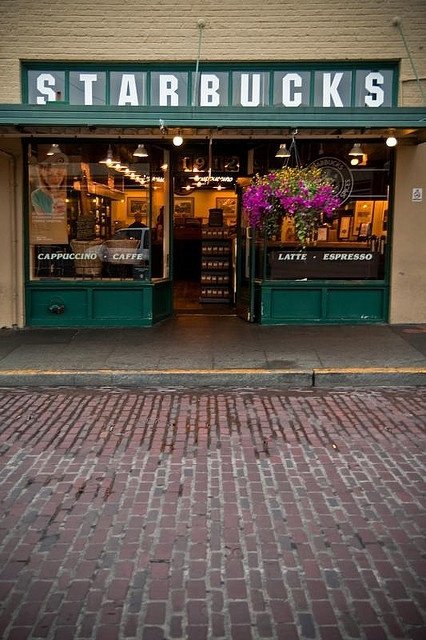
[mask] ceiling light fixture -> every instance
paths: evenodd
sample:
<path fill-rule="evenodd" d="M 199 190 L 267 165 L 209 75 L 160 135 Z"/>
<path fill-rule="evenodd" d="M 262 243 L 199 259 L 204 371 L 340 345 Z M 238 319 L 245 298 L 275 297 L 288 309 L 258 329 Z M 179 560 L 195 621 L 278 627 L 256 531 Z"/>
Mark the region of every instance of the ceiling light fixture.
<path fill-rule="evenodd" d="M 58 153 L 62 153 L 61 152 L 59 145 L 54 143 L 51 146 L 47 152 L 46 155 L 48 156 L 52 156 Z"/>
<path fill-rule="evenodd" d="M 173 140 L 173 144 L 176 146 L 181 146 L 183 143 L 183 139 L 181 135 L 180 136 L 180 131 L 178 131 L 178 134 L 174 136 Z"/>
<path fill-rule="evenodd" d="M 148 153 L 144 145 L 145 144 L 139 143 L 135 151 L 133 152 L 133 156 L 140 157 L 148 157 Z"/>
<path fill-rule="evenodd" d="M 349 156 L 354 157 L 362 157 L 364 154 L 362 149 L 360 143 L 354 143 L 353 147 L 351 149 L 348 154 Z"/>
<path fill-rule="evenodd" d="M 300 161 L 297 149 L 296 141 L 296 137 L 298 133 L 298 129 L 293 129 L 291 133 L 292 139 L 288 150 L 285 143 L 281 144 L 275 156 L 277 158 L 284 160 L 283 168 L 289 166 L 291 161 L 292 153 L 294 156 L 294 163 L 296 167 L 300 167 Z"/>
<path fill-rule="evenodd" d="M 111 144 L 110 146 L 109 144 L 106 158 L 100 161 L 98 163 L 105 164 L 108 166 L 112 166 L 110 165 L 114 164 L 113 154 Z"/>
<path fill-rule="evenodd" d="M 395 136 L 395 130 L 390 130 L 389 133 L 389 135 L 386 140 L 386 145 L 389 147 L 394 147 L 396 146 L 398 142 L 396 137 Z"/>
<path fill-rule="evenodd" d="M 279 148 L 275 156 L 277 158 L 289 158 L 291 155 L 290 151 L 287 148 L 286 143 L 282 143 L 284 144 L 280 144 Z"/>

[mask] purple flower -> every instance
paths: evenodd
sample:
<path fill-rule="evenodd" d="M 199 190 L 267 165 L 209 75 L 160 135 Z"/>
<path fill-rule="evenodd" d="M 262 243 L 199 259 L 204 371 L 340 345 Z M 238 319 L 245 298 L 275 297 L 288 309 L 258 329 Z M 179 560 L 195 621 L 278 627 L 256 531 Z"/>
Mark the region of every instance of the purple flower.
<path fill-rule="evenodd" d="M 340 199 L 334 195 L 332 186 L 328 181 L 327 176 L 319 169 L 308 168 L 304 169 L 292 168 L 286 168 L 261 176 L 256 176 L 252 184 L 246 191 L 243 197 L 243 204 L 247 212 L 250 225 L 267 231 L 273 228 L 279 228 L 283 216 L 297 216 L 299 222 L 306 218 L 306 230 L 319 222 L 321 213 L 330 218 L 341 203 Z"/>

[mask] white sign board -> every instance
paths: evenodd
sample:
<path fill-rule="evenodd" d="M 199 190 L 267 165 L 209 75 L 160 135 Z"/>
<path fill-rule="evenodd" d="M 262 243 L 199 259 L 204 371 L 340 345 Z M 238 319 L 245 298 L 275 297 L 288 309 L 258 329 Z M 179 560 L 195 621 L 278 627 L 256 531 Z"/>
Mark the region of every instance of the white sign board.
<path fill-rule="evenodd" d="M 422 202 L 423 200 L 423 189 L 419 187 L 416 187 L 412 189 L 412 202 Z"/>

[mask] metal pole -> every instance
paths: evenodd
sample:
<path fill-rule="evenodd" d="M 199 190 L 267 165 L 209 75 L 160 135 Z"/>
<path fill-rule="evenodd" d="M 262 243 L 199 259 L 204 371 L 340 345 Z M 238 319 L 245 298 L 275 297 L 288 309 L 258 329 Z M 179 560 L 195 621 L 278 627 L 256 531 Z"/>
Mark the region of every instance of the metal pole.
<path fill-rule="evenodd" d="M 401 19 L 398 17 L 393 17 L 392 23 L 398 30 L 400 34 L 402 40 L 407 54 L 410 61 L 413 72 L 420 92 L 423 100 L 423 105 L 426 105 L 426 96 L 419 77 L 412 57 L 402 28 Z"/>

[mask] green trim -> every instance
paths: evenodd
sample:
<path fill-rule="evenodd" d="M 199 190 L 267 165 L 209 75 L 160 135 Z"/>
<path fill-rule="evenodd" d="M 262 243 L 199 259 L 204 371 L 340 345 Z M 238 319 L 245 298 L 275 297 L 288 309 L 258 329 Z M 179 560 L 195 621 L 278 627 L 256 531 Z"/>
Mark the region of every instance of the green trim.
<path fill-rule="evenodd" d="M 351 60 L 311 60 L 279 61 L 275 60 L 249 61 L 230 60 L 226 61 L 201 61 L 199 70 L 216 70 L 220 71 L 229 70 L 234 71 L 239 69 L 258 71 L 295 70 L 299 69 L 306 70 L 343 69 L 347 70 L 372 69 L 389 69 L 398 70 L 399 59 L 377 59 L 369 60 L 360 58 Z M 21 60 L 22 71 L 33 70 L 62 70 L 67 69 L 74 70 L 91 71 L 95 68 L 101 71 L 113 70 L 150 71 L 169 69 L 177 71 L 182 70 L 195 71 L 195 63 L 191 60 L 183 61 L 146 61 L 142 62 L 128 61 L 73 61 L 59 62 L 52 60 Z"/>
<path fill-rule="evenodd" d="M 45 105 L 32 105 L 0 104 L 0 125 L 23 126 L 86 126 L 159 127 L 159 119 L 165 119 L 167 126 L 218 127 L 235 127 L 251 129 L 265 127 L 352 128 L 400 128 L 404 127 L 426 128 L 426 107 L 388 107 L 375 110 L 362 108 L 318 108 L 276 109 L 269 107 L 248 107 L 238 110 L 228 107 L 206 107 L 165 109 L 160 107 L 150 107 L 76 106 L 54 103 L 53 107 L 49 103 Z"/>

